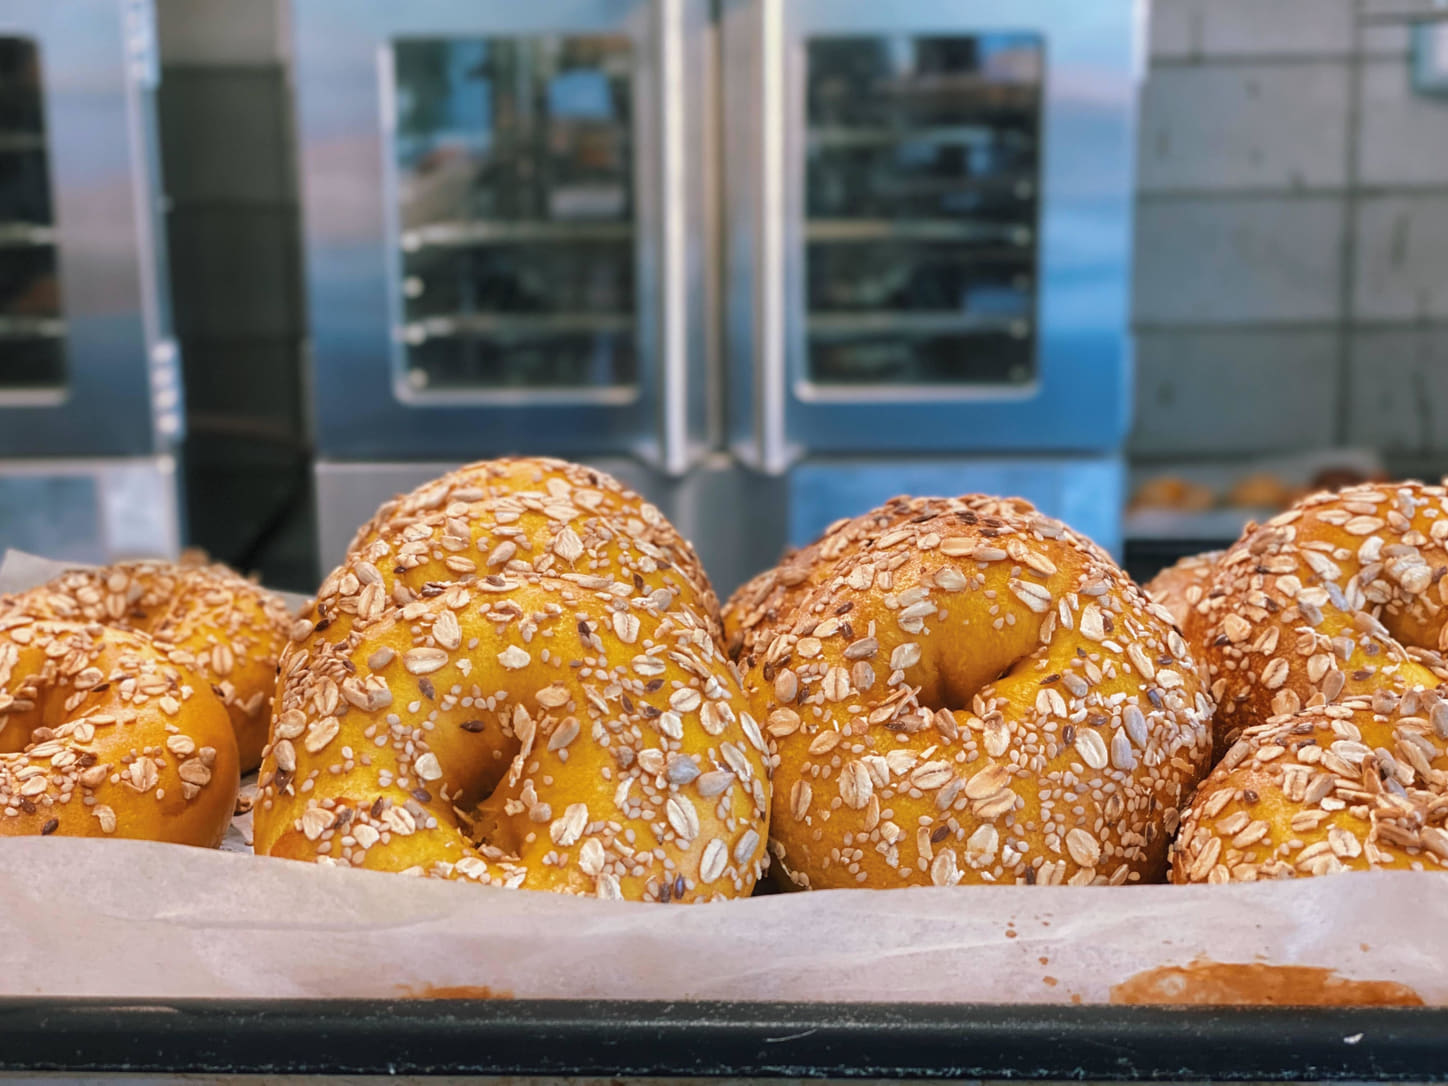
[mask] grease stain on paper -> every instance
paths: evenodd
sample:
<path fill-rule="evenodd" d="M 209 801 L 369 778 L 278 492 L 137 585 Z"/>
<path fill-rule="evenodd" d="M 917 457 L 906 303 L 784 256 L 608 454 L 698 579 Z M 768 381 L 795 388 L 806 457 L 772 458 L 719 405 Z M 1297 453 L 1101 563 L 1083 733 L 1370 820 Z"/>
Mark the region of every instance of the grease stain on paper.
<path fill-rule="evenodd" d="M 1262 963 L 1221 963 L 1200 958 L 1184 966 L 1163 966 L 1139 973 L 1112 987 L 1109 1000 L 1114 1004 L 1341 1006 L 1422 1006 L 1425 1002 L 1417 992 L 1403 984 L 1384 980 L 1359 980 L 1344 977 L 1327 968 L 1300 966 L 1279 966 Z"/>

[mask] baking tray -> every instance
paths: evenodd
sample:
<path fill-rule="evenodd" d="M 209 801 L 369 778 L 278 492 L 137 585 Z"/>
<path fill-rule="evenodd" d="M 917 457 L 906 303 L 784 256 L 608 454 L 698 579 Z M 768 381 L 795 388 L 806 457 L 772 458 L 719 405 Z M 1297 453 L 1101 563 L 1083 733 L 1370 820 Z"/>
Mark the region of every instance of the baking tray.
<path fill-rule="evenodd" d="M 349 1001 L 141 1001 L 0 999 L 0 1072 L 197 1074 L 420 1074 L 1035 1079 L 1064 1080 L 1437 1080 L 1448 1076 L 1448 1010 L 1408 1008 L 1214 1008 L 730 1003 L 467 1000 Z"/>

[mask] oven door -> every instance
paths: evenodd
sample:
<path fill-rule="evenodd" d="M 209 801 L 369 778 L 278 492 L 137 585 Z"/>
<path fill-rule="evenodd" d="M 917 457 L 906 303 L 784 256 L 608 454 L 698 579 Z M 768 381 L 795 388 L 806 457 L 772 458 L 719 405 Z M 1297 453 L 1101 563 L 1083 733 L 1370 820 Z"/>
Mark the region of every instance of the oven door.
<path fill-rule="evenodd" d="M 531 0 L 527 3 L 477 3 L 466 0 L 294 0 L 294 27 L 315 404 L 319 449 L 328 460 L 450 460 L 507 452 L 630 456 L 673 474 L 683 472 L 707 443 L 706 322 L 709 144 L 712 49 L 707 0 Z"/>
<path fill-rule="evenodd" d="M 170 332 L 159 203 L 153 96 L 156 78 L 150 3 L 130 0 L 7 0 L 0 8 L 0 456 L 34 458 L 143 457 L 166 451 L 180 432 L 181 418 L 178 360 Z"/>
<path fill-rule="evenodd" d="M 1094 452 L 1118 449 L 1127 431 L 1129 389 L 1128 288 L 1134 105 L 1141 14 L 1133 0 L 1020 0 L 1009 5 L 979 0 L 723 0 L 723 27 L 730 442 L 738 457 L 769 473 L 820 453 Z"/>

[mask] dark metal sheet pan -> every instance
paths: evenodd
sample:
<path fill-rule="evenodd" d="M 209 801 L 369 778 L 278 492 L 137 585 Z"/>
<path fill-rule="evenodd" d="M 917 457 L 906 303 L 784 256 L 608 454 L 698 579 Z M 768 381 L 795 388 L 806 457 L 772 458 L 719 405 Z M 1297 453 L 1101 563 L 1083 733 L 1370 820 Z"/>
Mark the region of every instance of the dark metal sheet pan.
<path fill-rule="evenodd" d="M 1428 1080 L 1448 1077 L 1448 1010 L 1387 1008 L 1208 1008 L 716 1003 L 656 1003 L 485 1000 L 338 1001 L 135 1001 L 0 999 L 0 1071 L 90 1073 L 571 1075 L 1144 1080 Z"/>

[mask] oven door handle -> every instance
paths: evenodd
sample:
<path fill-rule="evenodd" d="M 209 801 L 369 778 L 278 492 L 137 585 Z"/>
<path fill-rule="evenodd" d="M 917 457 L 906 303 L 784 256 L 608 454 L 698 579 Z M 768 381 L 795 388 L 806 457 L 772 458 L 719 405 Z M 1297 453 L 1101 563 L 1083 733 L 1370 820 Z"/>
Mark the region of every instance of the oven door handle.
<path fill-rule="evenodd" d="M 689 205 L 685 113 L 684 104 L 690 102 L 685 69 L 685 0 L 654 0 L 654 35 L 658 81 L 655 121 L 658 143 L 657 163 L 660 200 L 660 223 L 657 259 L 659 289 L 657 338 L 660 361 L 660 467 L 668 476 L 682 476 L 690 468 L 689 399 L 690 342 L 688 209 Z"/>
<path fill-rule="evenodd" d="M 786 237 L 788 222 L 786 138 L 788 98 L 786 78 L 784 0 L 759 0 L 759 63 L 758 168 L 759 213 L 756 240 L 757 250 L 755 350 L 757 369 L 755 408 L 759 466 L 765 473 L 778 474 L 788 469 L 791 458 L 786 435 L 786 401 L 788 390 L 786 305 L 788 292 Z"/>

